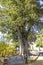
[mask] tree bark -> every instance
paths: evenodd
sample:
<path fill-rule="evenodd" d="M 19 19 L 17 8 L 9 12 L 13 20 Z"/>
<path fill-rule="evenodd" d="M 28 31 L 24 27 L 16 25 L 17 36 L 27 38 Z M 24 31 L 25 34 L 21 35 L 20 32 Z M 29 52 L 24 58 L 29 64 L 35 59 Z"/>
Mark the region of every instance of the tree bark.
<path fill-rule="evenodd" d="M 28 63 L 28 40 L 24 38 L 23 42 L 24 54 L 25 63 Z"/>
<path fill-rule="evenodd" d="M 20 46 L 20 54 L 18 55 L 23 55 L 23 47 L 22 36 L 19 30 L 18 32 L 18 39 Z"/>
<path fill-rule="evenodd" d="M 23 55 L 25 60 L 25 63 L 29 63 L 27 62 L 28 58 L 27 55 L 28 57 L 28 42 L 27 37 L 23 36 L 19 29 L 18 30 L 18 40 L 20 44 L 20 55 Z"/>
<path fill-rule="evenodd" d="M 25 38 L 23 41 L 20 35 L 18 38 L 20 45 L 20 55 L 24 56 L 25 63 L 28 63 L 28 60 L 27 62 L 28 58 L 28 42 Z"/>

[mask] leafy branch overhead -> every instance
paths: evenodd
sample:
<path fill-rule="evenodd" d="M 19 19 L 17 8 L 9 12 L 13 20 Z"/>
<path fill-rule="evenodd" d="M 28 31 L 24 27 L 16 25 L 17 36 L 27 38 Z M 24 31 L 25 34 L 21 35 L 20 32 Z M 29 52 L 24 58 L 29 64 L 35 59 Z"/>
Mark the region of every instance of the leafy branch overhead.
<path fill-rule="evenodd" d="M 8 31 L 8 33 L 16 34 L 14 32 L 17 32 L 19 26 L 20 31 L 22 31 L 22 28 L 25 28 L 28 23 L 28 27 L 30 27 L 31 29 L 32 25 L 36 24 L 38 22 L 38 17 L 41 16 L 39 15 L 39 10 L 37 10 L 37 6 L 39 6 L 39 2 L 36 1 L 32 1 L 32 0 L 2 0 L 0 1 L 0 5 L 2 5 L 3 8 L 0 10 L 0 21 L 1 23 L 0 24 L 2 26 L 2 30 L 3 32 L 7 32 Z M 13 32 L 13 31 L 15 31 Z M 25 31 L 25 30 L 24 30 Z"/>

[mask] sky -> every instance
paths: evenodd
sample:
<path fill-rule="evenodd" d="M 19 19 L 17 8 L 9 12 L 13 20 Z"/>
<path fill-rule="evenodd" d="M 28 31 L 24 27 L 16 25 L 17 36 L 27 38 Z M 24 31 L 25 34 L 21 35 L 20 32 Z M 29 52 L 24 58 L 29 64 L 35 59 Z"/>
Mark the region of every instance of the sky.
<path fill-rule="evenodd" d="M 0 31 L 0 42 L 3 38 L 3 35 Z"/>
<path fill-rule="evenodd" d="M 5 37 L 6 34 L 2 34 L 0 31 L 0 41 L 6 41 L 7 39 Z"/>
<path fill-rule="evenodd" d="M 40 5 L 42 5 L 43 3 L 43 1 L 41 0 L 40 1 Z"/>

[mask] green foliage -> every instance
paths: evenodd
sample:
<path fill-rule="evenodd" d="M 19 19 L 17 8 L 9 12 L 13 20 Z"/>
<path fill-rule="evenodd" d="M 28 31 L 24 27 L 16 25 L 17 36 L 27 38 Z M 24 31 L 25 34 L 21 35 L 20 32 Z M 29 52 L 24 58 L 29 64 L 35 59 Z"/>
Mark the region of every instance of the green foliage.
<path fill-rule="evenodd" d="M 28 23 L 29 27 L 30 27 L 35 24 L 38 20 L 38 16 L 40 15 L 37 15 L 36 11 L 38 10 L 36 9 L 38 4 L 39 3 L 34 2 L 36 3 L 33 3 L 32 0 L 23 0 L 25 1 L 21 0 L 1 0 L 0 3 L 3 7 L 3 8 L 0 12 L 1 17 L 0 21 L 3 23 L 0 24 L 2 28 L 2 30 L 0 31 L 7 32 L 7 30 L 9 34 L 12 33 L 12 37 L 15 37 L 15 34 L 17 36 L 18 27 L 20 27 L 20 31 L 22 31 L 23 33 L 22 28 L 25 28 Z M 25 34 L 25 29 L 24 31 Z M 3 15 L 3 19 L 2 17 Z"/>
<path fill-rule="evenodd" d="M 19 43 L 17 42 L 13 42 L 13 45 L 15 49 L 18 47 L 19 47 Z"/>
<path fill-rule="evenodd" d="M 31 33 L 30 33 L 28 37 L 28 39 L 30 42 L 34 42 L 36 39 L 36 35 Z"/>
<path fill-rule="evenodd" d="M 43 34 L 39 34 L 39 40 L 36 41 L 37 46 L 42 47 L 43 47 Z"/>
<path fill-rule="evenodd" d="M 7 56 L 12 55 L 12 54 L 14 51 L 14 49 L 8 44 L 4 42 L 0 42 L 0 56 Z"/>
<path fill-rule="evenodd" d="M 17 41 L 18 40 L 18 35 L 20 38 L 19 38 L 21 41 L 19 42 L 23 42 L 22 43 L 27 49 L 26 45 L 27 47 L 26 43 L 27 43 L 28 33 L 30 32 L 31 28 L 34 24 L 36 24 L 40 23 L 37 21 L 39 20 L 39 16 L 41 16 L 40 10 L 41 11 L 39 7 L 40 3 L 35 0 L 31 1 L 33 0 L 0 0 L 0 4 L 4 7 L 0 10 L 0 18 L 1 16 L 0 20 L 1 24 L 0 22 L 0 29 L 1 31 L 6 33 L 9 34 L 8 37 L 12 38 L 14 38 L 12 39 Z M 27 29 L 28 28 L 27 32 L 26 30 L 26 25 L 28 25 Z M 32 36 L 32 38 L 34 38 L 31 34 L 30 37 Z M 38 22 L 39 23 L 37 23 L 37 22 Z M 9 33 L 7 33 L 7 32 L 8 32 Z M 25 42 L 25 41 L 26 41 L 27 42 Z M 15 46 L 16 48 L 16 45 Z"/>

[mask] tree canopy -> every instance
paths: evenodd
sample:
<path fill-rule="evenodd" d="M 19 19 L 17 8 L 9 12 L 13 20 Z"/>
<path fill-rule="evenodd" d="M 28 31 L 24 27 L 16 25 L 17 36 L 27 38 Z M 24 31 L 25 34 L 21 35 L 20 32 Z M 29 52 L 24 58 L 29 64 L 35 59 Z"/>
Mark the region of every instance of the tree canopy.
<path fill-rule="evenodd" d="M 0 17 L 2 18 L 0 19 L 0 23 L 3 28 L 2 29 L 4 32 L 7 32 L 8 31 L 8 33 L 14 34 L 17 35 L 16 33 L 17 33 L 17 30 L 19 26 L 21 32 L 23 32 L 23 29 L 22 29 L 24 27 L 25 29 L 26 25 L 28 25 L 28 27 L 30 27 L 31 28 L 32 25 L 36 24 L 36 22 L 38 22 L 38 16 L 40 15 L 38 14 L 37 7 L 39 3 L 36 2 L 31 0 L 5 0 L 3 1 L 3 0 L 0 1 L 1 4 L 3 8 L 4 9 L 0 10 Z M 28 33 L 24 29 L 25 33 Z M 15 37 L 14 35 L 13 37 Z M 2 21 L 2 22 L 1 21 Z M 3 29 L 4 29 L 4 30 Z M 16 32 L 16 33 L 15 32 Z"/>
<path fill-rule="evenodd" d="M 38 24 L 39 22 L 39 17 L 42 15 L 43 11 L 42 13 L 43 9 L 40 8 L 40 4 L 39 0 L 0 0 L 0 3 L 3 8 L 1 9 L 0 10 L 0 31 L 4 32 L 8 34 L 9 34 L 10 37 L 14 39 L 12 40 L 16 40 L 16 42 L 18 38 L 21 45 L 22 45 L 25 50 L 26 51 L 28 47 L 28 40 L 27 42 L 28 38 L 28 35 L 31 30 L 31 28 L 34 24 Z"/>

